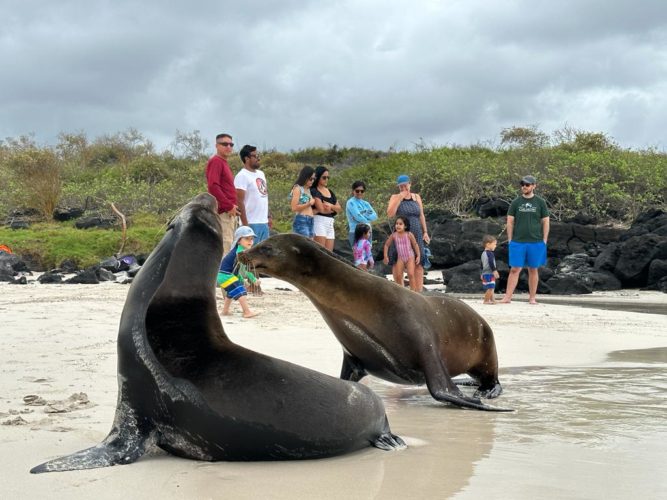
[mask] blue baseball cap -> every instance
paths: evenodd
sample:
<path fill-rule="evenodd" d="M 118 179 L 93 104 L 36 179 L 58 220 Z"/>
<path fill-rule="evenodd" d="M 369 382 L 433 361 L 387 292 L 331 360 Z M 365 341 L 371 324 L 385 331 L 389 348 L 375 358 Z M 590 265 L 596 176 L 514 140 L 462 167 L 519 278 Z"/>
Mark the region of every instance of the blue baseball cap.
<path fill-rule="evenodd" d="M 397 179 L 397 185 L 405 184 L 410 183 L 410 179 L 408 175 L 402 174 L 403 175 L 399 175 Z"/>

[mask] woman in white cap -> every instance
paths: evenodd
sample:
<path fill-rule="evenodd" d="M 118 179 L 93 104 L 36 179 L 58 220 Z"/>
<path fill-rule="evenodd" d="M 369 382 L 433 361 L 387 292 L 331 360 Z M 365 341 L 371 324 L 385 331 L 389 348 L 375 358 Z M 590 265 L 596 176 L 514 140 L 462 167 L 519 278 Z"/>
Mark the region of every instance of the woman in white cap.
<path fill-rule="evenodd" d="M 393 194 L 390 198 L 387 209 L 387 215 L 390 217 L 400 216 L 405 217 L 409 220 L 410 231 L 414 236 L 419 246 L 420 256 L 425 256 L 425 245 L 429 244 L 430 240 L 428 233 L 423 207 L 422 200 L 419 194 L 411 192 L 411 185 L 409 176 L 403 174 L 398 176 L 397 180 L 398 194 Z M 413 290 L 421 292 L 423 288 L 424 272 L 423 261 L 425 257 L 422 257 L 414 272 L 416 282 Z M 396 251 L 392 244 L 389 253 L 389 264 L 393 266 L 396 260 Z"/>
<path fill-rule="evenodd" d="M 247 249 L 251 248 L 256 236 L 252 228 L 245 226 L 241 226 L 234 232 L 234 240 L 231 246 L 229 253 L 222 259 L 217 278 L 217 283 L 223 291 L 224 298 L 223 315 L 230 315 L 229 311 L 232 300 L 238 301 L 241 306 L 244 318 L 251 318 L 259 314 L 250 310 L 247 301 L 247 291 L 244 285 L 244 280 L 248 280 L 253 285 L 258 284 L 259 280 L 242 264 L 238 262 L 237 255 Z"/>

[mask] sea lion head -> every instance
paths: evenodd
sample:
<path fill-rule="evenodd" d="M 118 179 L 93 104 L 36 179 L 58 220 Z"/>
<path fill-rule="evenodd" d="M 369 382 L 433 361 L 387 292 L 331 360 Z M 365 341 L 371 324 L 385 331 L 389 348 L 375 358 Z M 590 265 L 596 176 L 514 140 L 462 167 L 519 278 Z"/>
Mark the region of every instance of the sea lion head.
<path fill-rule="evenodd" d="M 324 254 L 333 255 L 315 242 L 298 234 L 287 233 L 275 235 L 238 255 L 241 261 L 252 266 L 259 272 L 264 272 L 269 275 L 289 281 L 298 276 L 308 277 L 316 275 L 320 271 L 321 256 Z"/>
<path fill-rule="evenodd" d="M 221 227 L 217 214 L 217 202 L 214 197 L 207 193 L 202 193 L 193 198 L 169 223 L 165 236 L 150 256 L 144 267 L 150 268 L 152 264 L 164 272 L 164 280 L 168 282 L 178 280 L 179 287 L 194 288 L 200 287 L 202 283 L 215 283 L 215 278 L 222 255 Z"/>

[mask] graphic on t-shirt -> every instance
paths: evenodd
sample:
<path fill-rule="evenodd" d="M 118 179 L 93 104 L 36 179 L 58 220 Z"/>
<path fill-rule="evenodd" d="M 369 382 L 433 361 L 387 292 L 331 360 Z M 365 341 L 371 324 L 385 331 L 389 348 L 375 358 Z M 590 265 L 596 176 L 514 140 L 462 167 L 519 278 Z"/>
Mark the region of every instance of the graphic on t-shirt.
<path fill-rule="evenodd" d="M 533 206 L 531 202 L 527 202 L 524 204 L 519 206 L 518 210 L 521 212 L 526 212 L 535 213 L 537 210 L 537 206 Z"/>
<path fill-rule="evenodd" d="M 259 177 L 255 179 L 258 191 L 259 191 L 260 195 L 265 196 L 269 195 L 268 194 L 267 185 L 265 180 Z"/>

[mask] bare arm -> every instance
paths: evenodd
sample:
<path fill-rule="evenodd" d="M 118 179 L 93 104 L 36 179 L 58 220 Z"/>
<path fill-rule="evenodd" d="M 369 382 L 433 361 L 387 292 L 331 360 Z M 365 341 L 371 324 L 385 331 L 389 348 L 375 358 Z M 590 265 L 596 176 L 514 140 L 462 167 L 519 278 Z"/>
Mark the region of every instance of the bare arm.
<path fill-rule="evenodd" d="M 237 204 L 242 225 L 248 225 L 248 223 L 245 206 L 244 202 L 245 196 L 245 190 L 236 188 L 236 192 Z"/>
<path fill-rule="evenodd" d="M 387 264 L 389 259 L 388 256 L 388 251 L 389 247 L 393 240 L 393 237 L 394 233 L 392 233 L 387 239 L 385 242 L 384 247 L 384 263 Z"/>
<path fill-rule="evenodd" d="M 387 214 L 389 217 L 393 217 L 396 215 L 397 209 L 400 203 L 402 198 L 400 194 L 393 194 L 395 195 L 391 195 L 387 208 Z"/>
<path fill-rule="evenodd" d="M 420 250 L 415 237 L 414 236 L 411 232 L 408 233 L 410 240 L 411 244 L 416 257 L 416 258 L 415 262 L 418 266 L 420 262 Z"/>
<path fill-rule="evenodd" d="M 314 202 L 313 209 L 314 209 L 316 213 L 320 214 L 331 213 L 325 207 L 325 205 L 323 201 L 318 197 L 317 196 L 313 196 Z"/>
<path fill-rule="evenodd" d="M 420 222 L 422 229 L 423 235 L 423 239 L 428 245 L 430 242 L 430 237 L 428 233 L 422 201 L 420 195 L 416 194 L 416 201 L 418 202 L 420 209 Z"/>
<path fill-rule="evenodd" d="M 335 205 L 330 205 L 331 210 L 337 214 L 338 214 L 342 212 L 342 208 L 338 200 L 337 200 Z"/>
<path fill-rule="evenodd" d="M 509 241 L 513 240 L 512 239 L 513 233 L 514 220 L 514 216 L 508 216 L 510 215 L 507 216 L 506 229 L 508 240 Z"/>
<path fill-rule="evenodd" d="M 546 244 L 547 242 L 550 229 L 550 221 L 549 217 L 546 217 L 541 219 L 543 238 L 544 243 Z"/>

